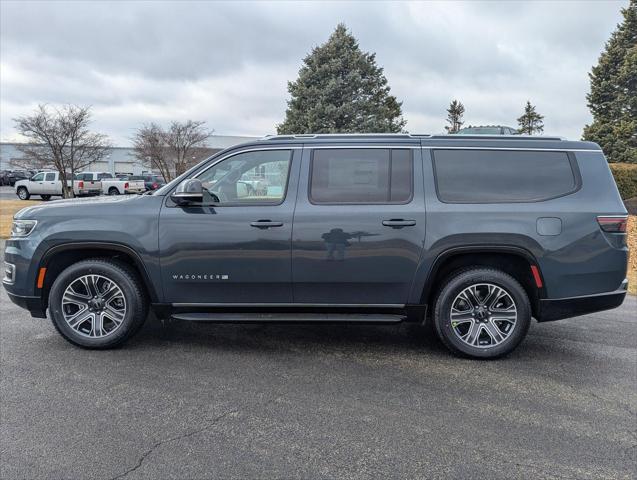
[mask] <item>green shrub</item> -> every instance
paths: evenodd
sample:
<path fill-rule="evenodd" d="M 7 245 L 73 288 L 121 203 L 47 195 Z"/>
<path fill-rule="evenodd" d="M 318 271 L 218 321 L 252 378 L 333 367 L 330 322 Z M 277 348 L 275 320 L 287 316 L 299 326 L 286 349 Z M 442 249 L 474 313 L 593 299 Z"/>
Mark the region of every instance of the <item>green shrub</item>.
<path fill-rule="evenodd" d="M 622 199 L 627 199 L 637 197 L 637 164 L 623 163 L 610 163 L 609 165 L 616 181 Z"/>

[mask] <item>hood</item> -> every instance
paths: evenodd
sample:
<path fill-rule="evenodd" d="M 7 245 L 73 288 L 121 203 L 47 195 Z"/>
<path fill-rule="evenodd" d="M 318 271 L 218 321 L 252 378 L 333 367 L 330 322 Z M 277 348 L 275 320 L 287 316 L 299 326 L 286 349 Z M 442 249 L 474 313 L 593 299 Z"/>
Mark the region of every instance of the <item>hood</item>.
<path fill-rule="evenodd" d="M 83 216 L 89 213 L 95 215 L 96 218 L 103 214 L 120 212 L 124 209 L 129 210 L 134 209 L 150 200 L 157 200 L 156 196 L 146 195 L 122 195 L 120 196 L 103 196 L 54 200 L 48 201 L 37 205 L 26 207 L 15 214 L 15 219 L 32 219 L 42 216 L 58 216 L 62 215 L 66 216 L 81 213 Z"/>

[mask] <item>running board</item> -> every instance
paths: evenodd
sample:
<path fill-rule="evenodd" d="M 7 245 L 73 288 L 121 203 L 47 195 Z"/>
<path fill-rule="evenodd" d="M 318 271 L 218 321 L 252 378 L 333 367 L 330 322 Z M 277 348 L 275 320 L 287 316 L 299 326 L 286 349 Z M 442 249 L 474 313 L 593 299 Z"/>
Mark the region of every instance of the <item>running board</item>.
<path fill-rule="evenodd" d="M 177 320 L 197 322 L 242 323 L 259 323 L 263 322 L 278 323 L 398 323 L 406 319 L 406 315 L 376 314 L 359 314 L 303 313 L 226 313 L 204 312 L 195 312 L 191 313 L 180 313 L 172 314 L 171 317 Z"/>

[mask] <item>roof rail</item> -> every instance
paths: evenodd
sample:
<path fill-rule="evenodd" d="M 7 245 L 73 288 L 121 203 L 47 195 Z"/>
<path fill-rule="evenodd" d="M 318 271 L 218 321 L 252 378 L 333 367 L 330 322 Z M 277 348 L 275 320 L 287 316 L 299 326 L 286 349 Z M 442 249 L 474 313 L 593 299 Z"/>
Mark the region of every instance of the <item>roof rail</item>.
<path fill-rule="evenodd" d="M 566 141 L 566 138 L 557 136 L 542 136 L 520 135 L 468 135 L 446 134 L 440 134 L 438 135 L 430 135 L 429 138 L 436 139 L 468 139 L 474 140 L 478 139 L 501 140 L 516 140 L 520 141 L 524 140 L 551 141 Z"/>
<path fill-rule="evenodd" d="M 406 138 L 419 137 L 423 135 L 414 135 L 406 133 L 328 133 L 326 134 L 294 134 L 272 135 L 267 135 L 263 137 L 263 140 L 283 140 L 296 139 L 319 138 L 327 138 L 325 139 L 334 138 Z"/>
<path fill-rule="evenodd" d="M 495 140 L 543 140 L 545 141 L 550 140 L 565 141 L 565 138 L 556 136 L 540 136 L 518 135 L 468 135 L 446 134 L 422 134 L 400 133 L 330 133 L 326 134 L 296 134 L 266 135 L 261 140 L 281 140 L 304 139 L 322 138 L 326 139 L 335 138 L 416 138 L 443 139 L 468 140 L 478 140 L 482 139 Z"/>

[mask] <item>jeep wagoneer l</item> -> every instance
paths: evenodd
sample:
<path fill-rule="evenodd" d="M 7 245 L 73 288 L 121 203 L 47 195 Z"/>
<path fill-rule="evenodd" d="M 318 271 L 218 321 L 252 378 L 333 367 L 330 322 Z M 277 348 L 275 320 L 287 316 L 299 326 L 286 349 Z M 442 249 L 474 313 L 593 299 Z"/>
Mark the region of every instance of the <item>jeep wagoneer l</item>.
<path fill-rule="evenodd" d="M 339 322 L 391 323 L 404 321 L 432 322 L 442 342 L 454 353 L 480 358 L 494 358 L 510 352 L 523 340 L 533 318 L 542 323 L 620 306 L 625 296 L 627 261 L 626 230 L 627 214 L 602 151 L 593 143 L 548 137 L 500 136 L 441 136 L 396 134 L 392 135 L 297 135 L 268 137 L 219 152 L 150 195 L 62 201 L 25 208 L 15 215 L 12 236 L 6 243 L 4 285 L 11 299 L 37 317 L 49 316 L 62 337 L 86 349 L 118 346 L 140 329 L 151 307 L 157 316 L 192 321 L 245 322 L 321 322 L 329 326 Z"/>

